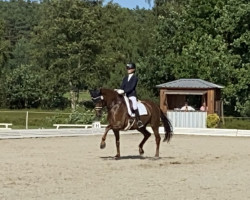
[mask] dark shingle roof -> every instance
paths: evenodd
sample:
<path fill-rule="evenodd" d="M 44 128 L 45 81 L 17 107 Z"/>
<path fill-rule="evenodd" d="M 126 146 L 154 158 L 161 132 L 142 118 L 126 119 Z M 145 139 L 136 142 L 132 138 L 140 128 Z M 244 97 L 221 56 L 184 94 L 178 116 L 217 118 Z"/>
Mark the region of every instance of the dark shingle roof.
<path fill-rule="evenodd" d="M 224 87 L 210 82 L 199 79 L 181 79 L 177 80 L 161 84 L 156 86 L 158 88 L 201 88 L 205 89 L 216 88 L 224 88 Z"/>

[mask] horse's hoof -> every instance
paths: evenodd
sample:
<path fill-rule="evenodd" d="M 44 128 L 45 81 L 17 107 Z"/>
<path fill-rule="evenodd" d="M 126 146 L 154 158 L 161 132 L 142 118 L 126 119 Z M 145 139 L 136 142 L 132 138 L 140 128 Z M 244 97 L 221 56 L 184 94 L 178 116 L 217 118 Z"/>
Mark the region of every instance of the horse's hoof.
<path fill-rule="evenodd" d="M 116 159 L 119 159 L 120 157 L 120 155 L 118 154 L 117 155 L 116 154 L 114 158 Z"/>
<path fill-rule="evenodd" d="M 142 155 L 144 154 L 144 150 L 141 148 L 139 148 L 139 154 Z"/>
<path fill-rule="evenodd" d="M 106 147 L 106 143 L 105 142 L 101 142 L 100 147 L 102 149 L 104 149 Z"/>

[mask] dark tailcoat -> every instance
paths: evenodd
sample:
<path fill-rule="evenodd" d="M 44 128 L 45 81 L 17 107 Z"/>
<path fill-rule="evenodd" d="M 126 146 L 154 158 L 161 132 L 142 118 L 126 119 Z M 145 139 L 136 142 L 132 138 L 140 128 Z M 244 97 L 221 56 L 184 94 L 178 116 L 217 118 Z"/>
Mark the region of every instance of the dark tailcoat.
<path fill-rule="evenodd" d="M 120 89 L 121 87 L 122 91 L 123 89 L 127 97 L 135 96 L 136 98 L 136 88 L 138 80 L 138 78 L 133 74 L 129 81 L 128 80 L 128 76 L 124 77 L 124 79 L 123 80 Z"/>

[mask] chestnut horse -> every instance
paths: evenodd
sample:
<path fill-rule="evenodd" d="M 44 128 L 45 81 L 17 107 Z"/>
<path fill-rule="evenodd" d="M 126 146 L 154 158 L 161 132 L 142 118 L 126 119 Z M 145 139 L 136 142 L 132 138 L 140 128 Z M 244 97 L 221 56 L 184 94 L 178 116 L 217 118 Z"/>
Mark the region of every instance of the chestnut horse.
<path fill-rule="evenodd" d="M 165 132 L 165 136 L 163 141 L 169 142 L 171 138 L 173 133 L 171 124 L 167 117 L 164 114 L 158 105 L 152 102 L 147 100 L 141 101 L 145 106 L 147 111 L 147 115 L 139 116 L 144 125 L 141 129 L 137 127 L 137 123 L 131 122 L 131 119 L 136 120 L 130 116 L 125 101 L 124 96 L 119 94 L 115 91 L 110 89 L 101 88 L 100 90 L 91 90 L 90 94 L 95 105 L 96 115 L 100 117 L 102 108 L 105 107 L 107 108 L 107 119 L 109 124 L 106 128 L 105 132 L 102 138 L 101 148 L 105 148 L 105 142 L 108 131 L 112 129 L 114 133 L 116 141 L 116 145 L 117 153 L 115 157 L 118 158 L 120 157 L 120 136 L 119 131 L 127 128 L 129 123 L 132 123 L 128 130 L 134 130 L 136 129 L 144 135 L 143 139 L 139 145 L 139 154 L 141 155 L 144 153 L 143 146 L 146 141 L 147 141 L 151 134 L 146 128 L 149 123 L 155 135 L 156 147 L 156 151 L 155 156 L 159 158 L 159 150 L 161 138 L 159 132 L 159 127 L 162 121 L 164 128 Z"/>

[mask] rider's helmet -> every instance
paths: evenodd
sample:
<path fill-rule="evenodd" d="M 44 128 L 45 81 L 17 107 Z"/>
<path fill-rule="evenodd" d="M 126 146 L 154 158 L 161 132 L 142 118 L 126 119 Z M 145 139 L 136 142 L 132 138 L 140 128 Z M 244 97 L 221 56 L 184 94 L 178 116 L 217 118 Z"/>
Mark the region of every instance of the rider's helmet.
<path fill-rule="evenodd" d="M 130 63 L 126 64 L 126 66 L 127 70 L 132 69 L 136 69 L 136 67 L 135 63 Z"/>

